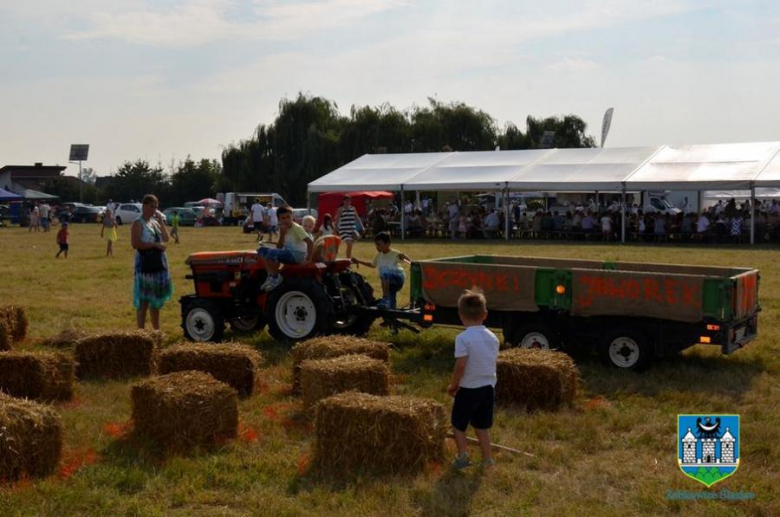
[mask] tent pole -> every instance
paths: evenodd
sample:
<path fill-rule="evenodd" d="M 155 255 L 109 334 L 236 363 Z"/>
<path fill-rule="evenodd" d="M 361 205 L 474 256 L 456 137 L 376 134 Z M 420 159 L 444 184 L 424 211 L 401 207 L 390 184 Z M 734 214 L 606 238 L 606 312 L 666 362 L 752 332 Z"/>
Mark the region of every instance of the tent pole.
<path fill-rule="evenodd" d="M 401 192 L 400 213 L 401 211 L 400 218 L 400 224 L 401 240 L 405 240 L 405 202 L 403 186 L 401 186 Z"/>
<path fill-rule="evenodd" d="M 415 208 L 417 209 L 421 209 L 421 205 L 420 192 L 418 189 L 416 192 L 415 190 L 416 198 L 416 204 Z"/>
<path fill-rule="evenodd" d="M 509 198 L 508 183 L 504 190 L 504 203 L 505 225 L 505 240 L 509 241 L 510 235 L 510 217 L 509 202 Z"/>
<path fill-rule="evenodd" d="M 621 214 L 622 219 L 621 226 L 621 243 L 625 245 L 626 231 L 626 187 L 624 182 L 622 190 L 622 205 L 621 209 L 622 215 Z"/>
<path fill-rule="evenodd" d="M 755 244 L 755 188 L 754 183 L 751 187 L 750 213 L 750 244 L 753 245 Z"/>
<path fill-rule="evenodd" d="M 307 186 L 306 195 L 306 202 L 307 214 L 308 216 L 311 212 L 310 192 Z"/>

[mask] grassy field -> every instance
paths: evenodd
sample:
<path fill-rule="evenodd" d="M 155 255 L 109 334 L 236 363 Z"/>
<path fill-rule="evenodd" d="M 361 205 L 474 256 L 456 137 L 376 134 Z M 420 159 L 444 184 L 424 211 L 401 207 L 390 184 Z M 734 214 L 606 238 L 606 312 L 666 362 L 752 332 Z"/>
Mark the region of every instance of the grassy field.
<path fill-rule="evenodd" d="M 265 332 L 243 339 L 260 349 L 266 358 L 261 393 L 240 403 L 241 438 L 217 450 L 167 459 L 120 437 L 130 415 L 129 382 L 79 382 L 74 401 L 57 406 L 65 422 L 65 448 L 61 471 L 47 479 L 0 487 L 0 515 L 110 514 L 115 515 L 416 515 L 637 515 L 641 514 L 770 515 L 780 513 L 780 325 L 780 267 L 777 250 L 765 248 L 672 247 L 552 244 L 416 242 L 397 246 L 415 259 L 471 253 L 486 253 L 758 267 L 762 273 L 760 338 L 734 356 L 721 357 L 718 350 L 695 347 L 676 359 L 662 362 L 644 374 L 614 371 L 591 359 L 580 363 L 585 388 L 575 408 L 557 413 L 523 414 L 499 408 L 493 435 L 494 441 L 532 453 L 534 457 L 499 454 L 497 467 L 485 476 L 477 470 L 455 473 L 436 465 L 417 477 L 396 479 L 356 479 L 344 485 L 306 474 L 312 438 L 311 428 L 299 419 L 300 401 L 289 394 L 291 360 L 287 348 L 272 341 Z M 132 305 L 132 257 L 127 226 L 121 228 L 115 258 L 106 259 L 98 225 L 72 225 L 70 258 L 56 260 L 55 234 L 30 234 L 26 230 L 0 228 L 0 302 L 27 305 L 32 326 L 26 347 L 35 348 L 35 340 L 69 327 L 97 330 L 132 329 L 135 320 Z M 714 486 L 713 491 L 753 492 L 756 499 L 740 502 L 667 500 L 669 490 L 702 491 L 706 487 L 682 475 L 676 461 L 676 418 L 678 413 L 741 413 L 741 466 L 734 476 Z M 392 357 L 396 392 L 435 398 L 449 405 L 445 392 L 452 363 L 454 329 L 430 329 L 417 336 L 407 332 L 394 337 L 377 327 L 370 336 L 393 341 L 398 346 Z M 183 259 L 193 251 L 253 248 L 253 239 L 234 228 L 184 228 L 181 245 L 172 245 L 169 254 L 176 290 L 175 297 L 193 292 Z M 167 343 L 181 339 L 179 304 L 174 300 L 161 313 Z M 355 255 L 368 259 L 372 254 L 372 243 L 358 243 Z M 361 269 L 376 287 L 374 270 Z"/>

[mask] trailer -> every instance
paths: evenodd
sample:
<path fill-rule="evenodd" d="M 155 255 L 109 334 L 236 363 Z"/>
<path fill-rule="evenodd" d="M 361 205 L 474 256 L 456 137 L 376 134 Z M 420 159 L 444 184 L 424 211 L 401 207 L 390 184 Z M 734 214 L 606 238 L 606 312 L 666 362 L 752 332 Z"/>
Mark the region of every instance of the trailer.
<path fill-rule="evenodd" d="M 474 255 L 414 262 L 411 268 L 411 311 L 393 311 L 390 317 L 407 318 L 423 326 L 438 324 L 460 324 L 457 312 L 457 300 L 463 290 L 476 286 L 484 291 L 488 304 L 488 326 L 502 329 L 506 342 L 514 346 L 561 349 L 572 352 L 595 349 L 607 363 L 620 368 L 642 370 L 655 358 L 673 355 L 696 344 L 719 346 L 723 354 L 730 354 L 757 338 L 760 307 L 758 300 L 759 270 L 746 268 L 593 261 L 589 260 Z"/>

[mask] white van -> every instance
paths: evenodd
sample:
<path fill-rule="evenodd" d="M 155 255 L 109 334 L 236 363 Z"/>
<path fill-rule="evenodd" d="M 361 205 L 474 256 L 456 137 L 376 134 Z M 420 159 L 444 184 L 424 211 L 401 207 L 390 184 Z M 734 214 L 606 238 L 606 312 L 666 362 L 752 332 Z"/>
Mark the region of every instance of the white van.
<path fill-rule="evenodd" d="M 233 192 L 224 193 L 223 208 L 223 226 L 242 224 L 249 214 L 250 207 L 254 204 L 256 199 L 259 199 L 262 205 L 265 206 L 270 202 L 273 207 L 285 206 L 287 203 L 281 196 L 275 193 L 255 193 L 245 192 L 241 193 Z"/>

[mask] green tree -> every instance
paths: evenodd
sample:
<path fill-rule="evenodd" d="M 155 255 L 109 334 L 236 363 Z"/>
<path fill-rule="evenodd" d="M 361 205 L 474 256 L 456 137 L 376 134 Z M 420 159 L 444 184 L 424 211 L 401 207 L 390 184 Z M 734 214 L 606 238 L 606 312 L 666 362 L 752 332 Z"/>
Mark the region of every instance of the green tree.
<path fill-rule="evenodd" d="M 170 188 L 166 198 L 166 206 L 179 206 L 187 201 L 196 201 L 208 197 L 214 197 L 215 189 L 221 176 L 222 166 L 215 160 L 202 159 L 198 162 L 193 161 L 189 156 L 176 167 L 170 178 Z"/>
<path fill-rule="evenodd" d="M 147 194 L 155 194 L 164 199 L 162 203 L 167 204 L 164 194 L 167 193 L 168 183 L 161 166 L 151 167 L 148 161 L 139 159 L 133 162 L 128 161 L 122 164 L 105 190 L 106 197 L 116 200 L 134 200 L 139 201 Z"/>
<path fill-rule="evenodd" d="M 46 193 L 57 196 L 61 202 L 78 202 L 80 198 L 79 180 L 75 177 L 62 175 L 45 181 L 42 186 L 42 190 Z M 100 204 L 101 198 L 99 191 L 92 184 L 84 183 L 82 186 L 83 199 L 84 203 Z"/>
<path fill-rule="evenodd" d="M 587 124 L 580 118 L 575 115 L 567 115 L 563 117 L 550 117 L 543 119 L 537 119 L 529 115 L 526 121 L 527 125 L 524 144 L 526 149 L 531 148 L 538 148 L 540 144 L 545 131 L 554 131 L 555 135 L 552 147 L 563 148 L 574 148 L 595 147 L 595 141 L 593 137 L 586 134 Z"/>

